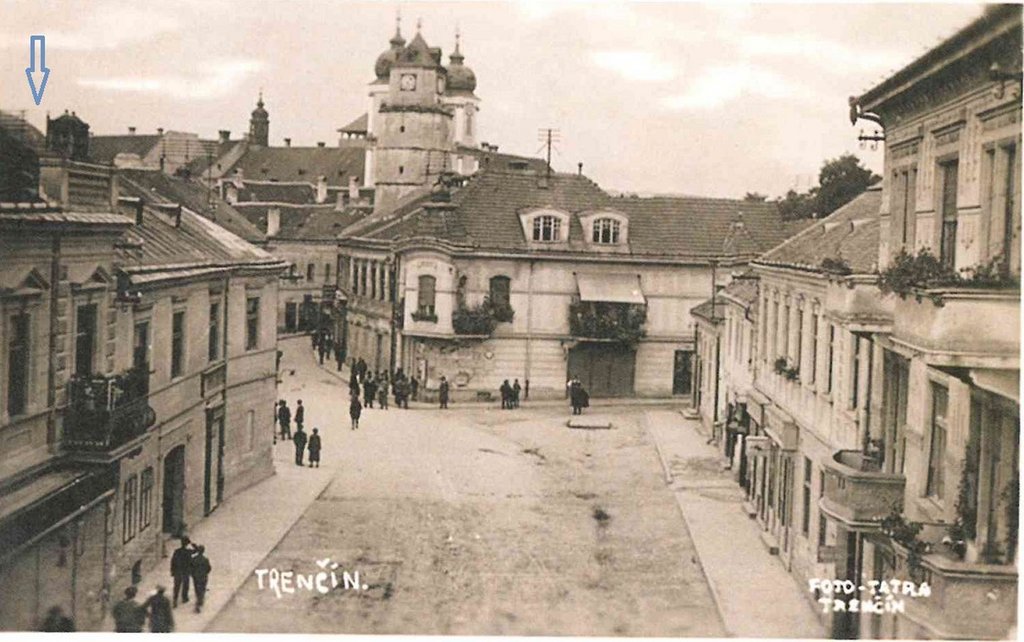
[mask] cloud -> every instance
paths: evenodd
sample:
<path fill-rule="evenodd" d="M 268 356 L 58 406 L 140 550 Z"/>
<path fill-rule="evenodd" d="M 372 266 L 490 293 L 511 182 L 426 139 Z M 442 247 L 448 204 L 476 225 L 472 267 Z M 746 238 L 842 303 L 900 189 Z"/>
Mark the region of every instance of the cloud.
<path fill-rule="evenodd" d="M 74 22 L 66 26 L 60 26 L 60 18 L 49 21 L 49 27 L 32 32 L 45 34 L 47 49 L 75 51 L 111 50 L 126 44 L 148 41 L 162 34 L 179 31 L 182 27 L 180 20 L 175 15 L 150 8 L 141 8 L 125 4 L 99 4 L 89 6 L 88 10 L 73 12 Z M 27 47 L 27 38 L 21 33 L 0 33 L 0 48 Z"/>
<path fill-rule="evenodd" d="M 598 66 L 615 72 L 627 79 L 643 81 L 663 81 L 672 79 L 676 74 L 675 68 L 670 64 L 660 59 L 652 52 L 637 50 L 620 50 L 616 51 L 599 51 L 592 54 L 593 62 Z"/>
<path fill-rule="evenodd" d="M 805 34 L 770 35 L 764 34 L 744 34 L 737 38 L 740 51 L 747 56 L 785 58 L 795 58 L 843 73 L 859 70 L 867 71 L 884 70 L 894 67 L 903 61 L 903 57 L 893 51 L 881 50 L 876 47 L 865 47 L 857 49 L 838 42 L 826 40 Z"/>
<path fill-rule="evenodd" d="M 663 106 L 673 110 L 704 110 L 716 108 L 745 95 L 774 99 L 793 97 L 799 93 L 799 89 L 795 84 L 773 71 L 745 63 L 712 66 L 697 77 L 683 94 L 667 97 L 662 102 Z"/>
<path fill-rule="evenodd" d="M 249 76 L 263 68 L 263 62 L 251 60 L 226 60 L 206 62 L 200 72 L 193 75 L 123 76 L 82 78 L 77 81 L 79 86 L 107 91 L 139 93 L 158 93 L 172 99 L 210 99 L 229 95 L 239 87 Z"/>

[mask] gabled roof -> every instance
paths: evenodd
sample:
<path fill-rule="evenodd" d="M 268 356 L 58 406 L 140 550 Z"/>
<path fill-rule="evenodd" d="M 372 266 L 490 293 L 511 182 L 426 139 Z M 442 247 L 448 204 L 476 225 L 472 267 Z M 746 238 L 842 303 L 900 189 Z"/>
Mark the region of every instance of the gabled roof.
<path fill-rule="evenodd" d="M 300 205 L 252 203 L 236 205 L 249 222 L 265 233 L 267 226 L 267 216 L 270 209 L 278 209 L 280 218 L 280 227 L 278 233 L 267 240 L 320 240 L 335 241 L 347 227 L 363 219 L 365 215 L 355 207 L 339 211 L 334 205 Z"/>
<path fill-rule="evenodd" d="M 720 297 L 715 297 L 714 302 L 710 298 L 691 309 L 690 314 L 703 320 L 714 323 L 724 320 L 725 301 Z"/>
<path fill-rule="evenodd" d="M 881 183 L 870 187 L 850 202 L 823 219 L 818 220 L 801 232 L 758 258 L 756 264 L 790 267 L 820 273 L 829 272 L 821 264 L 826 259 L 845 262 L 855 275 L 871 273 L 877 270 L 879 234 L 879 214 L 882 197 Z"/>
<path fill-rule="evenodd" d="M 295 204 L 314 204 L 316 197 L 316 187 L 310 183 L 306 182 L 246 181 L 238 192 L 238 202 L 290 203 Z"/>
<path fill-rule="evenodd" d="M 547 163 L 544 159 L 505 153 L 493 152 L 476 147 L 459 145 L 457 149 L 458 153 L 471 155 L 476 157 L 481 171 L 508 171 L 529 170 L 539 173 L 548 171 Z"/>
<path fill-rule="evenodd" d="M 250 147 L 230 168 L 226 168 L 222 175 L 229 178 L 235 170 L 242 170 L 243 178 L 264 181 L 274 180 L 283 182 L 294 181 L 312 182 L 317 180 L 319 176 L 325 176 L 329 185 L 347 185 L 350 176 L 356 176 L 361 186 L 364 182 L 365 149 L 358 147 Z"/>
<path fill-rule="evenodd" d="M 91 137 L 89 143 L 89 156 L 93 161 L 105 164 L 112 164 L 116 156 L 121 153 L 136 154 L 141 158 L 146 156 L 161 140 L 161 135 L 105 135 Z"/>
<path fill-rule="evenodd" d="M 124 196 L 141 197 L 146 204 L 174 203 L 179 204 L 216 223 L 242 238 L 252 242 L 260 242 L 264 238 L 262 232 L 252 224 L 234 208 L 198 183 L 170 176 L 158 170 L 132 169 L 134 170 L 119 170 L 120 184 Z"/>

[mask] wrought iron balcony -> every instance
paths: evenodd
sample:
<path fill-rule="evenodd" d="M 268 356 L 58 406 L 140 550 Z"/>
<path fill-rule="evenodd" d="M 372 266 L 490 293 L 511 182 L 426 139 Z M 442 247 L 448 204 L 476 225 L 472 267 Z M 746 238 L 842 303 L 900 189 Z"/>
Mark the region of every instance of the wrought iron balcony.
<path fill-rule="evenodd" d="M 155 422 L 155 414 L 148 404 L 149 376 L 148 366 L 141 366 L 118 375 L 106 376 L 94 375 L 86 377 L 73 376 L 68 385 L 68 404 L 64 424 L 63 445 L 70 451 L 109 452 L 144 434 Z"/>
<path fill-rule="evenodd" d="M 881 472 L 873 459 L 855 450 L 843 450 L 835 453 L 831 461 L 826 462 L 824 495 L 820 501 L 820 507 L 824 513 L 841 522 L 849 529 L 876 530 L 881 519 L 893 512 L 894 508 L 902 508 L 905 483 L 903 475 Z"/>

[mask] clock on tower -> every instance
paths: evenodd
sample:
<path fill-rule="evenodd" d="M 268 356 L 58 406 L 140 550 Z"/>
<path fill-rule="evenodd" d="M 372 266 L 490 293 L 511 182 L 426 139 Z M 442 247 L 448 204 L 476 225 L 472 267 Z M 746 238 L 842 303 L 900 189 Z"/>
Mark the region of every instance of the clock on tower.
<path fill-rule="evenodd" d="M 403 91 L 415 91 L 417 82 L 416 74 L 402 74 L 400 78 L 400 89 Z"/>

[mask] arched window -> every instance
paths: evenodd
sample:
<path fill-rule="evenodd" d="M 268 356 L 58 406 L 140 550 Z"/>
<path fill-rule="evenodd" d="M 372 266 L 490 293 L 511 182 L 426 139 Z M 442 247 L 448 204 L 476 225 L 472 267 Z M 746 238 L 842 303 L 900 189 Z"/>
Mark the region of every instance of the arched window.
<path fill-rule="evenodd" d="M 435 277 L 428 275 L 422 275 L 418 277 L 418 292 L 417 311 L 419 315 L 428 317 L 435 316 L 435 301 L 436 281 Z"/>
<path fill-rule="evenodd" d="M 490 279 L 489 296 L 491 303 L 497 306 L 510 306 L 510 278 L 506 276 L 495 276 Z"/>
<path fill-rule="evenodd" d="M 555 216 L 547 215 L 534 217 L 533 226 L 533 241 L 555 242 L 560 240 L 561 220 Z"/>
<path fill-rule="evenodd" d="M 619 243 L 620 233 L 620 221 L 610 218 L 602 218 L 594 221 L 593 226 L 592 239 L 594 243 L 607 244 L 615 244 Z"/>

